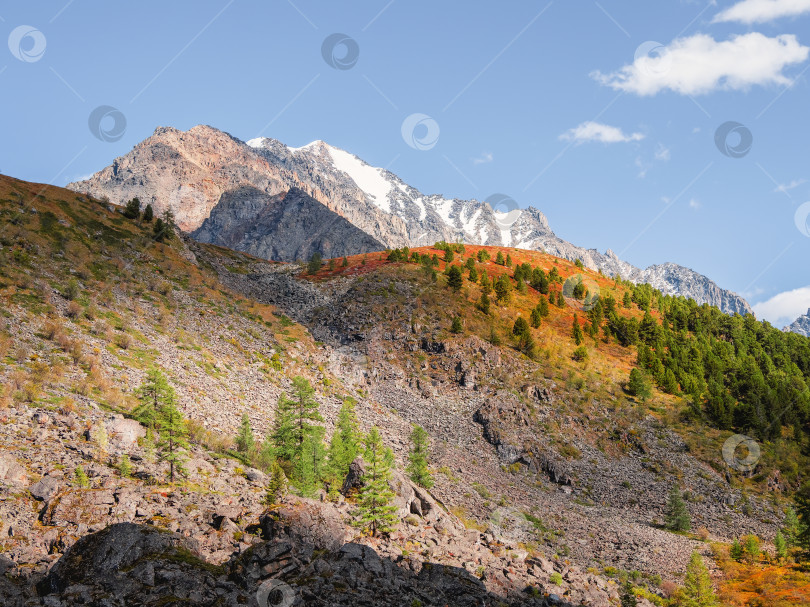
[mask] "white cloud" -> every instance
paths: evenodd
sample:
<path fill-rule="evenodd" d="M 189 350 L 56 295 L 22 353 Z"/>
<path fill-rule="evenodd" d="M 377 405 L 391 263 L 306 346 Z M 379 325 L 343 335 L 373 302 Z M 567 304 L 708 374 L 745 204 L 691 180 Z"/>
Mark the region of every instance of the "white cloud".
<path fill-rule="evenodd" d="M 494 158 L 493 154 L 490 152 L 483 152 L 481 156 L 476 158 L 472 159 L 473 164 L 478 165 L 492 162 Z"/>
<path fill-rule="evenodd" d="M 776 327 L 780 328 L 791 323 L 800 316 L 806 313 L 810 307 L 810 285 L 793 290 L 780 293 L 763 302 L 752 305 L 753 309 L 758 318 L 767 320 Z"/>
<path fill-rule="evenodd" d="M 636 141 L 642 140 L 645 136 L 641 133 L 625 134 L 620 128 L 590 121 L 581 124 L 576 127 L 569 130 L 559 136 L 560 140 L 574 141 L 578 143 L 588 142 L 617 143 Z"/>
<path fill-rule="evenodd" d="M 810 52 L 810 48 L 801 45 L 795 35 L 784 34 L 771 38 L 757 32 L 734 36 L 728 41 L 717 41 L 707 34 L 697 34 L 690 37 L 677 39 L 654 56 L 646 55 L 639 56 L 632 64 L 624 66 L 617 71 L 607 74 L 596 71 L 590 75 L 600 83 L 617 90 L 634 93 L 640 96 L 651 96 L 668 89 L 683 95 L 695 95 L 706 94 L 719 90 L 745 90 L 755 85 L 789 85 L 793 81 L 782 73 L 788 65 L 805 62 Z"/>
<path fill-rule="evenodd" d="M 795 17 L 810 12 L 810 0 L 743 0 L 722 11 L 714 17 L 713 22 L 738 22 L 748 24 L 768 22 L 783 17 Z"/>
<path fill-rule="evenodd" d="M 670 160 L 670 150 L 665 146 L 661 143 L 658 143 L 655 150 L 655 156 L 656 160 L 665 162 Z"/>
<path fill-rule="evenodd" d="M 793 180 L 787 184 L 779 184 L 774 190 L 774 192 L 781 192 L 785 193 L 803 184 L 808 180 L 802 178 L 801 179 Z"/>
<path fill-rule="evenodd" d="M 689 207 L 695 210 L 702 208 L 702 204 L 696 199 L 692 198 L 689 202 Z"/>

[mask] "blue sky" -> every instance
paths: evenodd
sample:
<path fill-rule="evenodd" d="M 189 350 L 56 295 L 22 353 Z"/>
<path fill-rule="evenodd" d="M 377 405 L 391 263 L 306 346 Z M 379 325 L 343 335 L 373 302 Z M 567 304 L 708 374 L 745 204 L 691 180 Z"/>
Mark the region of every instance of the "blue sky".
<path fill-rule="evenodd" d="M 544 211 L 557 235 L 583 246 L 613 250 L 640 267 L 669 260 L 692 268 L 747 297 L 759 314 L 780 326 L 810 307 L 810 241 L 807 225 L 810 191 L 810 0 L 675 1 L 433 2 L 394 0 L 348 2 L 215 0 L 128 3 L 63 1 L 0 3 L 0 31 L 10 44 L 0 49 L 1 131 L 0 171 L 18 178 L 61 185 L 105 167 L 163 124 L 185 129 L 204 122 L 246 140 L 263 134 L 297 147 L 319 138 L 393 171 L 424 192 L 481 200 L 499 192 Z M 431 117 L 439 131 L 434 145 L 410 147 L 402 136 L 403 120 L 417 112 Z M 325 39 L 342 32 L 358 50 L 340 70 L 328 64 L 321 50 Z M 113 141 L 104 141 L 87 126 L 92 111 L 100 106 L 112 107 L 101 127 Z M 339 44 L 327 57 L 340 63 L 349 48 Z"/>

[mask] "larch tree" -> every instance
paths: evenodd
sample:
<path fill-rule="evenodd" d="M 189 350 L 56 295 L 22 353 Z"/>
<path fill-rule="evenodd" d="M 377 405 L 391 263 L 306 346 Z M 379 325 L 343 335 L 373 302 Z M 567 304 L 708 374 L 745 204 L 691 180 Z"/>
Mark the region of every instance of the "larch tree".
<path fill-rule="evenodd" d="M 713 588 L 710 575 L 701 557 L 697 552 L 693 552 L 686 570 L 683 587 L 681 589 L 680 596 L 679 607 L 719 607 L 719 602 Z"/>
<path fill-rule="evenodd" d="M 428 457 L 429 453 L 428 434 L 421 426 L 415 425 L 410 436 L 412 446 L 409 455 L 409 462 L 406 470 L 411 480 L 419 486 L 429 489 L 433 486 L 434 482 L 428 467 Z"/>
<path fill-rule="evenodd" d="M 393 530 L 397 522 L 396 507 L 393 503 L 395 495 L 389 484 L 393 454 L 384 447 L 377 426 L 371 429 L 365 440 L 366 448 L 364 454 L 366 468 L 363 478 L 363 485 L 359 496 L 357 525 L 374 536 L 380 533 L 387 533 Z"/>

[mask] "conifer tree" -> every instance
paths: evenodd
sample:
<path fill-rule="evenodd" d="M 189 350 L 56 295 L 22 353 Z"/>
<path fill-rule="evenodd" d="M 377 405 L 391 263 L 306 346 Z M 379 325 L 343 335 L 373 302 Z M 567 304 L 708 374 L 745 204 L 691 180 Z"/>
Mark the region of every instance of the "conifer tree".
<path fill-rule="evenodd" d="M 342 266 L 343 268 L 348 267 L 349 263 L 347 258 L 345 255 L 343 259 Z"/>
<path fill-rule="evenodd" d="M 153 208 L 151 204 L 147 204 L 142 217 L 143 222 L 150 223 L 154 218 L 154 212 Z"/>
<path fill-rule="evenodd" d="M 549 307 L 547 299 L 541 297 L 539 302 L 536 308 L 541 318 L 548 317 L 549 313 Z"/>
<path fill-rule="evenodd" d="M 633 395 L 638 397 L 643 402 L 650 398 L 652 394 L 652 390 L 650 382 L 643 371 L 637 368 L 633 368 L 630 373 L 628 385 L 628 391 Z"/>
<path fill-rule="evenodd" d="M 462 321 L 460 316 L 456 315 L 453 318 L 450 330 L 451 334 L 460 334 L 463 330 L 463 326 Z"/>
<path fill-rule="evenodd" d="M 307 266 L 307 270 L 309 274 L 314 274 L 318 272 L 321 268 L 323 263 L 323 259 L 321 253 L 317 251 L 315 251 L 310 258 Z"/>
<path fill-rule="evenodd" d="M 273 439 L 272 434 L 268 434 L 262 442 L 258 449 L 258 455 L 257 455 L 259 466 L 266 471 L 270 470 L 274 462 L 277 463 L 276 448 Z"/>
<path fill-rule="evenodd" d="M 118 468 L 119 473 L 122 478 L 126 478 L 130 476 L 132 472 L 132 468 L 130 462 L 129 457 L 126 453 L 121 456 L 119 463 Z"/>
<path fill-rule="evenodd" d="M 490 299 L 486 292 L 482 292 L 479 302 L 478 307 L 484 314 L 489 315 L 490 313 L 490 308 L 491 304 Z"/>
<path fill-rule="evenodd" d="M 428 468 L 428 454 L 429 450 L 428 441 L 428 434 L 421 426 L 415 425 L 410 436 L 412 447 L 409 454 L 409 463 L 407 469 L 410 479 L 419 486 L 429 489 L 433 486 L 433 480 L 430 472 Z"/>
<path fill-rule="evenodd" d="M 796 505 L 796 513 L 799 519 L 797 531 L 794 540 L 795 544 L 800 550 L 799 558 L 804 562 L 810 562 L 810 481 L 807 481 L 800 489 L 794 497 Z"/>
<path fill-rule="evenodd" d="M 375 536 L 379 533 L 387 533 L 393 530 L 397 521 L 396 508 L 392 503 L 395 496 L 389 485 L 389 480 L 391 475 L 390 462 L 393 457 L 389 450 L 384 447 L 378 430 L 376 426 L 371 429 L 365 440 L 366 448 L 364 454 L 366 469 L 363 479 L 363 486 L 359 495 L 358 526 Z"/>
<path fill-rule="evenodd" d="M 731 559 L 737 561 L 737 562 L 741 561 L 744 553 L 743 548 L 738 539 L 736 537 L 732 543 L 729 550 L 729 555 Z"/>
<path fill-rule="evenodd" d="M 665 521 L 666 527 L 672 531 L 688 531 L 691 527 L 691 519 L 685 502 L 677 485 L 673 485 L 670 491 L 669 498 L 666 510 Z"/>
<path fill-rule="evenodd" d="M 324 454 L 322 438 L 323 434 L 323 427 L 315 426 L 312 430 L 306 433 L 302 446 L 301 457 L 296 460 L 294 469 L 295 483 L 302 496 L 307 497 L 313 497 L 317 491 L 318 485 L 323 475 L 323 464 Z"/>
<path fill-rule="evenodd" d="M 182 414 L 176 407 L 174 399 L 162 405 L 157 418 L 157 426 L 159 433 L 159 438 L 157 445 L 159 459 L 169 463 L 170 471 L 169 481 L 173 484 L 175 473 L 185 473 L 184 465 L 187 449 L 189 448 L 187 440 L 188 430 Z"/>
<path fill-rule="evenodd" d="M 679 607 L 717 607 L 719 603 L 713 588 L 709 573 L 701 557 L 697 552 L 693 552 L 690 559 L 686 572 L 679 602 Z"/>
<path fill-rule="evenodd" d="M 154 430 L 158 414 L 163 405 L 175 400 L 175 391 L 169 384 L 167 379 L 160 369 L 153 366 L 147 373 L 142 385 L 137 389 L 136 394 L 140 404 L 134 409 L 133 414 L 136 419 L 149 428 Z"/>
<path fill-rule="evenodd" d="M 469 268 L 469 272 L 468 277 L 470 281 L 470 282 L 475 283 L 478 281 L 478 274 L 477 270 L 474 266 Z"/>
<path fill-rule="evenodd" d="M 529 324 L 523 316 L 519 316 L 514 323 L 512 332 L 514 336 L 519 336 L 529 332 Z"/>
<path fill-rule="evenodd" d="M 489 295 L 492 291 L 492 284 L 486 272 L 483 272 L 481 276 L 480 283 L 482 293 Z"/>
<path fill-rule="evenodd" d="M 124 217 L 131 219 L 138 219 L 140 216 L 140 202 L 137 197 L 128 201 L 125 206 L 123 213 Z"/>
<path fill-rule="evenodd" d="M 794 547 L 798 544 L 796 543 L 801 527 L 801 523 L 793 507 L 789 506 L 788 507 L 785 512 L 782 531 L 788 547 Z"/>
<path fill-rule="evenodd" d="M 287 489 L 287 478 L 277 460 L 274 460 L 270 466 L 270 477 L 265 498 L 265 502 L 269 505 L 277 504 L 283 497 Z"/>
<path fill-rule="evenodd" d="M 273 434 L 273 440 L 276 446 L 278 458 L 293 464 L 301 457 L 305 436 L 312 431 L 315 426 L 312 422 L 322 422 L 323 418 L 319 412 L 319 405 L 313 396 L 314 390 L 307 379 L 297 375 L 293 380 L 292 399 L 285 394 L 280 396 Z"/>
<path fill-rule="evenodd" d="M 507 303 L 511 300 L 512 285 L 509 279 L 506 275 L 503 274 L 499 276 L 494 285 L 494 289 L 498 303 L 503 304 Z"/>
<path fill-rule="evenodd" d="M 452 249 L 448 247 L 445 251 L 444 260 L 447 263 L 452 263 L 454 260 L 454 253 Z"/>
<path fill-rule="evenodd" d="M 530 319 L 530 323 L 533 328 L 539 328 L 542 322 L 542 317 L 538 307 L 532 308 Z"/>
<path fill-rule="evenodd" d="M 633 591 L 633 587 L 630 581 L 626 580 L 622 587 L 622 591 L 620 597 L 620 603 L 621 607 L 637 607 L 637 597 Z"/>
<path fill-rule="evenodd" d="M 781 531 L 776 534 L 774 541 L 774 545 L 777 559 L 781 561 L 785 560 L 788 555 L 788 550 L 787 543 L 784 536 Z"/>
<path fill-rule="evenodd" d="M 575 314 L 573 321 L 572 330 L 571 334 L 574 341 L 577 346 L 581 345 L 584 339 L 583 333 L 577 317 Z"/>
<path fill-rule="evenodd" d="M 327 456 L 328 466 L 328 473 L 340 482 L 349 470 L 349 466 L 356 457 L 359 451 L 361 438 L 358 429 L 358 425 L 353 398 L 345 398 L 339 412 L 335 428 L 331 438 Z"/>
<path fill-rule="evenodd" d="M 463 284 L 463 276 L 461 271 L 459 267 L 454 265 L 449 267 L 447 274 L 447 284 L 453 291 L 458 292 L 461 288 Z"/>
<path fill-rule="evenodd" d="M 255 445 L 255 441 L 249 418 L 247 413 L 243 413 L 238 433 L 235 441 L 237 450 L 240 454 L 250 455 L 254 449 Z"/>
<path fill-rule="evenodd" d="M 510 268 L 514 265 L 513 264 L 512 259 L 510 254 L 507 254 L 506 261 L 506 266 Z"/>
<path fill-rule="evenodd" d="M 498 251 L 495 262 L 498 265 L 505 265 L 505 259 L 502 252 Z"/>

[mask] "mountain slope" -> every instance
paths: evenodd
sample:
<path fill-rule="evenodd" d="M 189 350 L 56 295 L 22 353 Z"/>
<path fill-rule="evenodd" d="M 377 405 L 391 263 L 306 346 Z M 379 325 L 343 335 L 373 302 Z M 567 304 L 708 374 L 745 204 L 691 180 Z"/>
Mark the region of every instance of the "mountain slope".
<path fill-rule="evenodd" d="M 298 189 L 292 188 L 281 194 L 271 196 L 251 186 L 243 186 L 236 189 L 225 192 L 201 226 L 190 235 L 198 241 L 214 244 L 245 252 L 265 259 L 283 261 L 307 260 L 317 251 L 327 258 L 381 250 L 385 248 L 382 244 L 343 218 Z"/>
<path fill-rule="evenodd" d="M 573 261 L 580 258 L 586 267 L 640 282 L 649 281 L 665 292 L 680 294 L 717 307 L 728 313 L 751 313 L 751 308 L 742 297 L 720 288 L 703 275 L 673 263 L 641 270 L 618 258 L 610 249 L 605 253 L 572 245 L 556 236 L 542 212 L 532 207 L 521 209 L 509 207 L 494 209 L 489 203 L 476 200 L 449 199 L 439 195 L 425 195 L 385 169 L 370 166 L 352 154 L 319 141 L 295 149 L 269 138 L 252 139 L 246 144 L 209 126 L 197 126 L 186 132 L 162 127 L 124 156 L 86 181 L 69 184 L 69 188 L 122 202 L 136 196 L 160 212 L 171 207 L 181 229 L 191 232 L 200 228 L 220 201 L 232 202 L 233 196 L 225 194 L 248 186 L 256 191 L 256 199 L 239 198 L 251 208 L 292 188 L 300 189 L 386 247 L 421 246 L 441 240 L 539 250 Z M 225 239 L 244 251 L 273 251 L 259 230 L 252 230 L 250 238 L 264 240 L 264 244 L 250 244 L 244 239 Z M 290 248 L 301 249 L 291 239 L 274 249 L 280 260 L 296 259 Z M 231 203 L 231 218 L 222 210 L 218 224 L 239 223 L 239 213 Z M 212 223 L 204 231 L 207 241 L 215 241 Z"/>
<path fill-rule="evenodd" d="M 809 308 L 807 314 L 803 315 L 798 318 L 790 325 L 784 328 L 786 331 L 790 331 L 810 338 L 810 310 Z"/>
<path fill-rule="evenodd" d="M 707 539 L 726 542 L 750 531 L 771 539 L 779 525 L 784 490 L 777 467 L 790 436 L 762 445 L 766 456 L 749 478 L 724 464 L 721 446 L 728 435 L 691 418 L 682 398 L 655 391 L 650 401 L 631 398 L 624 386 L 638 352 L 609 335 L 585 337 L 586 360 L 576 360 L 571 322 L 588 316 L 582 301 L 561 295 L 564 281 L 581 275 L 609 301 L 620 302 L 635 288 L 544 253 L 511 249 L 499 251 L 556 276 L 548 294 L 560 294 L 533 332 L 538 356 L 529 359 L 514 348 L 513 325 L 541 301 L 541 292 L 515 284 L 513 297 L 486 314 L 476 306 L 483 285 L 466 278 L 461 290 L 450 289 L 430 246 L 417 249 L 431 266 L 388 261 L 382 255 L 354 256 L 346 265 L 303 275 L 299 265 L 274 263 L 187 238 L 156 242 L 149 224 L 127 219 L 113 206 L 66 190 L 0 177 L 0 379 L 0 602 L 4 605 L 209 605 L 249 600 L 263 579 L 280 577 L 300 590 L 303 604 L 397 604 L 396 597 L 451 604 L 468 591 L 478 602 L 539 607 L 616 604 L 620 579 L 630 574 L 638 592 L 663 603 L 664 581 L 680 580 L 692 550 L 713 559 Z M 373 539 L 354 528 L 356 500 L 349 489 L 333 499 L 321 488 L 315 500 L 291 497 L 265 512 L 266 460 L 230 450 L 241 417 L 246 414 L 259 442 L 273 426 L 277 403 L 298 375 L 308 380 L 323 417 L 325 439 L 332 433 L 339 407 L 351 398 L 363 433 L 376 426 L 395 455 L 396 531 Z M 133 412 L 146 371 L 154 366 L 166 374 L 192 435 L 186 476 L 173 483 Z M 427 429 L 434 486 L 428 493 L 404 479 L 413 422 Z M 689 493 L 687 508 L 706 536 L 672 533 L 661 526 L 667 493 L 675 483 Z M 499 249 L 470 246 L 457 254 L 491 277 L 513 276 L 513 270 L 476 255 L 485 250 L 494 259 Z M 615 309 L 625 321 L 645 321 L 641 302 Z M 712 311 L 718 323 L 753 323 Z M 453 316 L 463 320 L 460 335 L 449 330 Z M 806 469 L 803 458 L 795 457 L 793 476 Z M 178 596 L 166 597 L 175 575 Z M 130 474 L 122 473 L 123 455 L 129 456 Z M 658 320 L 664 312 L 654 304 L 649 311 Z"/>

